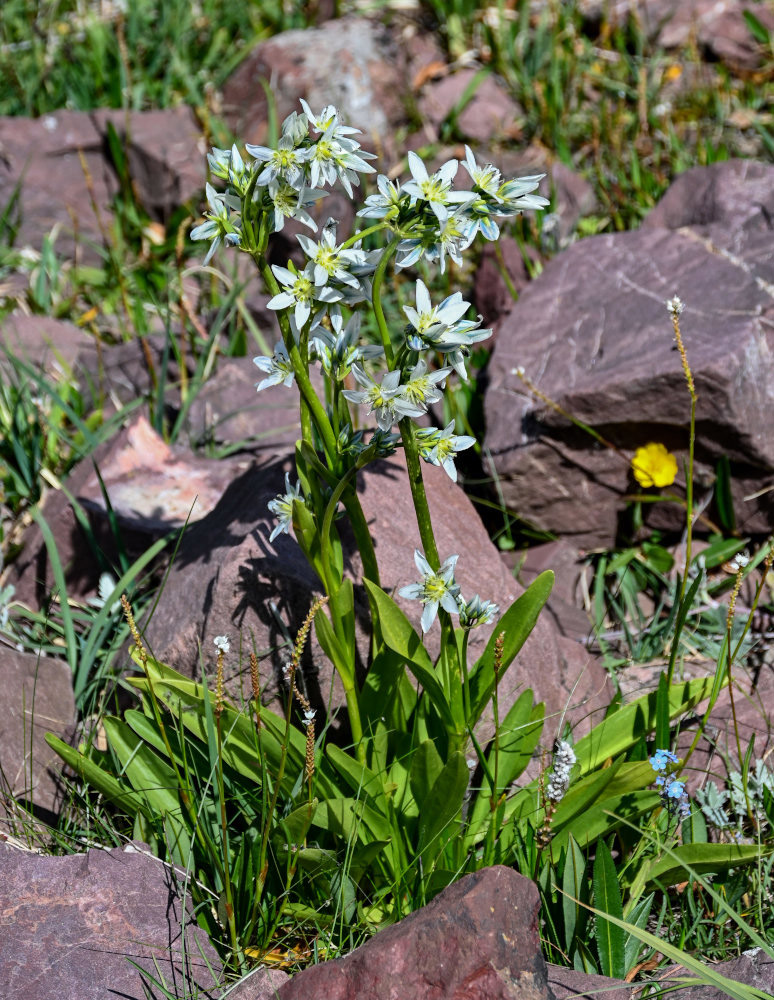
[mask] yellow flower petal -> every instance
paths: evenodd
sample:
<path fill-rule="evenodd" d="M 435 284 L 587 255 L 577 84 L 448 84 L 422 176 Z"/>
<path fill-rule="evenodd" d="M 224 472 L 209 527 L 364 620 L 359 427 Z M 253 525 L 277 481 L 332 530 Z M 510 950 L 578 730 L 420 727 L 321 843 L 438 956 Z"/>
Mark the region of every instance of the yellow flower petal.
<path fill-rule="evenodd" d="M 643 488 L 670 486 L 674 481 L 678 470 L 677 461 L 674 455 L 668 451 L 663 444 L 651 442 L 644 446 L 637 449 L 632 460 L 632 466 L 634 477 Z"/>

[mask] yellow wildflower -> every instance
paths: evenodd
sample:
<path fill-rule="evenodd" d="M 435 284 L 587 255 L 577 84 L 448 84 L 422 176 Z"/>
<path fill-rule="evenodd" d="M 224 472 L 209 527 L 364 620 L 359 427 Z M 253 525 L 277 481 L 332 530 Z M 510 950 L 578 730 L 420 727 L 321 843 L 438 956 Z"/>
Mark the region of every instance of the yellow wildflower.
<path fill-rule="evenodd" d="M 674 482 L 678 469 L 676 457 L 662 444 L 652 442 L 637 449 L 632 460 L 632 467 L 635 479 L 643 488 L 669 486 Z"/>

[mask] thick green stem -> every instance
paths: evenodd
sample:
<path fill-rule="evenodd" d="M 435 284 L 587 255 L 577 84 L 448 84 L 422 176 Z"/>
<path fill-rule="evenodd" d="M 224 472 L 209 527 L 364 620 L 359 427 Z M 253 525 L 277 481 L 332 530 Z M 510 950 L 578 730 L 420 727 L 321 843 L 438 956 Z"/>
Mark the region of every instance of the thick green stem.
<path fill-rule="evenodd" d="M 384 250 L 375 272 L 372 287 L 372 302 L 374 313 L 376 319 L 385 353 L 385 357 L 390 370 L 393 369 L 394 354 L 388 327 L 381 300 L 381 291 L 388 263 L 390 259 L 396 250 L 401 238 L 396 236 Z"/>
<path fill-rule="evenodd" d="M 410 488 L 414 505 L 420 537 L 425 556 L 434 570 L 438 570 L 441 565 L 432 527 L 431 517 L 423 480 L 418 448 L 416 442 L 414 425 L 410 418 L 403 418 L 400 422 L 400 427 L 406 460 Z"/>
<path fill-rule="evenodd" d="M 336 464 L 337 458 L 336 438 L 326 412 L 311 383 L 307 367 L 302 358 L 291 329 L 288 317 L 281 309 L 277 314 L 284 341 L 303 400 L 307 407 L 321 438 L 329 463 Z M 256 253 L 254 257 L 268 289 L 274 294 L 278 294 L 280 289 L 269 264 L 262 256 Z"/>

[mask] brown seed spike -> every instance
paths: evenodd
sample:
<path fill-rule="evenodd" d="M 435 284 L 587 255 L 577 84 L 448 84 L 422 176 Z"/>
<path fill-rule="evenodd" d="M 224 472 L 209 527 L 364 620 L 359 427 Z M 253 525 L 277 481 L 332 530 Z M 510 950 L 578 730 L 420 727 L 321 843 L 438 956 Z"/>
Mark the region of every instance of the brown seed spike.
<path fill-rule="evenodd" d="M 125 594 L 122 594 L 120 599 L 125 617 L 140 658 L 144 668 L 147 664 L 148 656 L 138 629 L 135 620 L 131 606 Z"/>

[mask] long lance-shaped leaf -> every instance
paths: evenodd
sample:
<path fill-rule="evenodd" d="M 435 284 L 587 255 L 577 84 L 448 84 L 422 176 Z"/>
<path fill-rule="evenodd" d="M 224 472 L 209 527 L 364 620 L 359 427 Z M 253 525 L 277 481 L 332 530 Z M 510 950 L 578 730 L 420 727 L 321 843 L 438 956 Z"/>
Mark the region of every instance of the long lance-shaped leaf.
<path fill-rule="evenodd" d="M 485 650 L 473 668 L 470 679 L 471 703 L 471 715 L 467 721 L 469 728 L 473 728 L 490 701 L 495 684 L 494 662 L 495 658 L 495 643 L 500 633 L 505 632 L 501 664 L 501 675 L 509 667 L 529 636 L 550 594 L 554 580 L 554 572 L 546 571 L 538 576 L 524 593 L 510 607 L 500 619 L 492 634 Z"/>
<path fill-rule="evenodd" d="M 600 840 L 597 845 L 593 874 L 594 897 L 598 915 L 595 936 L 602 974 L 612 978 L 622 978 L 626 975 L 625 962 L 625 937 L 623 929 L 618 923 L 609 921 L 608 917 L 623 918 L 622 903 L 615 865 L 608 847 L 604 840 Z"/>

